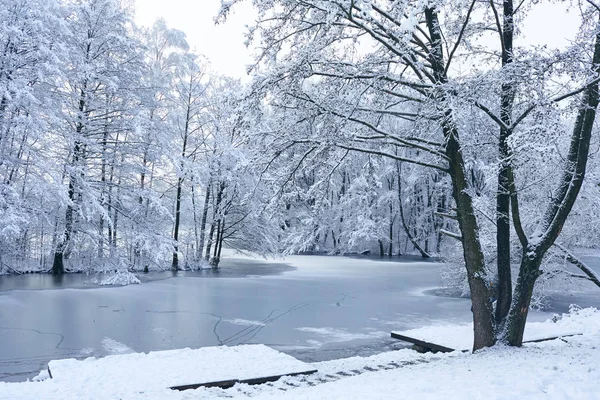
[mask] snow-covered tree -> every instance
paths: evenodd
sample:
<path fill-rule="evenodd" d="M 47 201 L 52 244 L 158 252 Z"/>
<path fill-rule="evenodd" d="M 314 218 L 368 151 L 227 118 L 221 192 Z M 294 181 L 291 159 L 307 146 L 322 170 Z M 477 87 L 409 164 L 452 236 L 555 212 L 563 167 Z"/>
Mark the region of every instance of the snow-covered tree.
<path fill-rule="evenodd" d="M 335 0 L 284 1 L 253 0 L 259 12 L 259 21 L 252 31 L 261 42 L 253 91 L 285 116 L 277 134 L 266 133 L 264 147 L 277 151 L 301 145 L 296 163 L 315 162 L 316 157 L 334 151 L 354 151 L 427 167 L 450 175 L 454 213 L 459 233 L 447 232 L 461 242 L 474 315 L 474 349 L 493 345 L 498 337 L 513 345 L 520 345 L 533 288 L 544 256 L 559 234 L 577 197 L 585 171 L 598 97 L 597 89 L 596 24 L 584 15 L 584 29 L 576 44 L 580 57 L 574 57 L 574 52 L 546 54 L 543 49 L 526 49 L 522 60 L 514 62 L 516 50 L 512 46 L 517 11 L 523 14 L 527 9 L 513 6 L 511 1 L 503 1 L 503 12 L 499 12 L 496 2 L 339 1 Z M 572 110 L 576 121 L 569 137 L 570 142 L 552 200 L 547 205 L 545 216 L 532 218 L 533 229 L 526 235 L 520 216 L 517 190 L 518 176 L 536 167 L 527 161 L 525 171 L 512 171 L 510 140 L 555 132 L 557 118 L 554 109 L 574 95 L 581 98 Z M 499 137 L 486 131 L 488 140 L 498 140 L 492 154 L 498 159 L 497 224 L 499 260 L 498 281 L 500 299 L 495 318 L 492 301 L 494 277 L 489 274 L 480 234 L 481 224 L 476 205 L 479 197 L 473 166 L 478 165 L 473 138 L 466 134 L 472 126 L 466 116 L 474 109 L 501 128 Z M 511 204 L 514 227 L 522 249 L 520 272 L 513 297 L 510 270 L 508 208 Z M 481 39 L 490 28 L 502 37 L 500 50 Z M 571 85 L 557 86 L 552 79 L 569 76 Z M 224 16 L 236 2 L 226 2 L 221 12 Z"/>

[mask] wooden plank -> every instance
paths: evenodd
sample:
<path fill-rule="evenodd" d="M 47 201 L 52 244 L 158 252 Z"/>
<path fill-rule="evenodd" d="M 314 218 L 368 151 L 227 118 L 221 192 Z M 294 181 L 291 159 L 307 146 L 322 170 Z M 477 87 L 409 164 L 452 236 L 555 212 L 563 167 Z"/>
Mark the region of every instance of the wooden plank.
<path fill-rule="evenodd" d="M 390 337 L 400 340 L 412 343 L 416 345 L 426 349 L 430 349 L 434 351 L 442 352 L 446 353 L 456 351 L 454 349 L 433 343 L 428 342 L 396 333 L 397 332 L 392 332 Z"/>
<path fill-rule="evenodd" d="M 567 334 L 550 337 L 523 341 L 524 345 L 526 343 L 536 343 L 554 340 L 556 339 L 560 339 L 564 337 L 570 337 L 582 335 L 582 333 L 574 333 L 570 334 Z"/>
<path fill-rule="evenodd" d="M 225 389 L 229 388 L 233 386 L 240 381 L 236 380 L 226 380 L 224 381 L 210 382 L 206 383 L 194 384 L 182 385 L 170 387 L 170 389 L 175 390 L 182 391 L 186 390 L 197 389 L 201 387 L 205 387 L 209 388 L 214 387 L 219 387 Z"/>
<path fill-rule="evenodd" d="M 452 352 L 457 350 L 445 346 L 429 342 L 415 338 L 400 334 L 396 332 L 391 332 L 391 337 L 393 338 L 411 343 L 427 350 L 441 352 Z M 566 337 L 570 337 L 579 335 L 583 335 L 580 333 L 568 333 L 570 334 L 565 334 L 549 337 L 534 339 L 523 341 L 523 343 L 537 343 L 542 342 L 549 341 Z M 466 349 L 461 351 L 467 351 Z"/>
<path fill-rule="evenodd" d="M 219 387 L 223 389 L 231 388 L 238 383 L 242 383 L 250 385 L 258 385 L 279 380 L 281 378 L 287 376 L 293 376 L 308 375 L 313 374 L 317 372 L 317 370 L 311 370 L 309 371 L 301 372 L 256 378 L 246 379 L 236 380 L 238 379 L 215 382 L 193 384 L 176 386 L 171 387 L 170 389 L 180 391 L 188 390 L 193 389 L 197 389 L 201 387 Z"/>

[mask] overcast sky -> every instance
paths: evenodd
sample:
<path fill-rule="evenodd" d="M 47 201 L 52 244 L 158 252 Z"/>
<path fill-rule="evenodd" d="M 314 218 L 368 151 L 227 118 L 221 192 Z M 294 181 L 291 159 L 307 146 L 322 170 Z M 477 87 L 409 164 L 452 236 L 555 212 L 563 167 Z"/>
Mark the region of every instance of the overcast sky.
<path fill-rule="evenodd" d="M 208 58 L 215 72 L 240 78 L 246 76 L 246 65 L 251 62 L 250 52 L 244 45 L 244 25 L 253 23 L 256 15 L 248 1 L 234 8 L 234 12 L 225 24 L 214 26 L 214 19 L 220 7 L 220 0 L 136 0 L 136 23 L 149 27 L 158 18 L 163 17 L 169 26 L 186 32 L 191 47 Z M 569 39 L 573 39 L 577 31 L 579 10 L 567 12 L 565 6 L 554 4 L 545 4 L 530 15 L 524 26 L 529 27 L 526 31 L 526 39 L 520 38 L 516 42 L 524 40 L 530 44 L 545 44 L 551 47 L 562 47 L 568 44 Z"/>
<path fill-rule="evenodd" d="M 187 35 L 189 44 L 196 52 L 204 55 L 210 60 L 213 70 L 219 73 L 236 77 L 242 77 L 246 75 L 246 65 L 250 63 L 252 59 L 244 44 L 245 24 L 252 24 L 255 19 L 255 14 L 249 2 L 236 7 L 226 23 L 215 26 L 214 19 L 218 12 L 220 5 L 220 0 L 136 0 L 136 21 L 139 25 L 150 26 L 157 19 L 161 17 L 165 19 L 169 27 L 184 31 Z"/>

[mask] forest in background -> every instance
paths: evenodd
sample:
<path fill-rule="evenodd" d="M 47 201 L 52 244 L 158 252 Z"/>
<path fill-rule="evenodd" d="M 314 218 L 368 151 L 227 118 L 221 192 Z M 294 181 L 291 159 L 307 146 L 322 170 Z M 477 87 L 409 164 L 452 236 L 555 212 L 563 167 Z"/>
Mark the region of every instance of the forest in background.
<path fill-rule="evenodd" d="M 572 131 L 577 128 L 582 94 L 595 84 L 594 43 L 598 7 L 591 1 L 571 2 L 583 18 L 580 33 L 567 49 L 557 50 L 533 45 L 519 46 L 520 25 L 531 7 L 543 6 L 523 2 L 508 9 L 489 1 L 445 2 L 427 6 L 404 0 L 385 9 L 378 2 L 313 0 L 307 3 L 274 4 L 255 0 L 260 19 L 250 33 L 260 51 L 248 84 L 210 72 L 207 60 L 190 50 L 184 33 L 159 20 L 150 28 L 135 27 L 131 6 L 116 0 L 7 0 L 0 8 L 0 272 L 194 269 L 219 263 L 222 247 L 268 254 L 307 252 L 442 256 L 449 261 L 446 280 L 466 293 L 472 290 L 470 277 L 486 272 L 486 282 L 498 280 L 498 263 L 516 271 L 530 249 L 539 256 L 542 271 L 537 288 L 556 280 L 575 282 L 592 278 L 570 268 L 574 249 L 597 248 L 600 226 L 600 141 L 595 127 L 589 139 L 586 175 L 567 221 L 558 227 L 556 243 L 539 254 L 523 234 L 543 238 L 543 209 L 564 195 L 560 181 L 571 164 Z M 465 252 L 462 215 L 473 215 L 475 253 Z M 466 254 L 480 253 L 480 272 L 463 273 Z M 458 183 L 473 212 L 461 213 L 454 190 Z M 459 163 L 447 152 L 460 130 Z M 508 207 L 516 205 L 519 218 L 511 227 Z M 222 21 L 236 2 L 225 2 L 220 17 Z M 452 165 L 460 167 L 460 183 L 456 179 Z M 498 223 L 506 234 L 500 243 Z"/>
<path fill-rule="evenodd" d="M 183 33 L 158 20 L 150 29 L 137 27 L 132 21 L 132 10 L 115 0 L 73 1 L 9 1 L 2 4 L 0 87 L 1 214 L 0 259 L 2 273 L 57 270 L 68 271 L 130 269 L 194 269 L 209 261 L 217 265 L 222 246 L 265 254 L 305 251 L 337 254 L 370 251 L 384 255 L 415 253 L 428 257 L 439 254 L 445 220 L 435 213 L 446 209 L 449 202 L 448 180 L 443 174 L 366 154 L 318 152 L 297 165 L 295 158 L 304 150 L 262 148 L 261 135 L 277 131 L 282 115 L 257 102 L 250 85 L 208 72 L 208 62 L 190 50 Z"/>

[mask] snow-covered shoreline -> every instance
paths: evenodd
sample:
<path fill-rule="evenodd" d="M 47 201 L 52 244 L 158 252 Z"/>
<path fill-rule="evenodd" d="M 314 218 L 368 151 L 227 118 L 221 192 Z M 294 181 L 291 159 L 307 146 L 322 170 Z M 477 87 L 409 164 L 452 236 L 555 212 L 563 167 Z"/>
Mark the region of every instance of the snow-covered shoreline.
<path fill-rule="evenodd" d="M 0 398 L 16 400 L 23 399 L 67 400 L 74 399 L 174 399 L 254 398 L 261 399 L 376 399 L 387 398 L 438 399 L 600 399 L 600 389 L 597 384 L 600 378 L 600 369 L 597 364 L 600 354 L 600 312 L 593 308 L 575 310 L 536 326 L 539 331 L 551 337 L 557 326 L 579 330 L 582 335 L 540 343 L 527 344 L 522 349 L 499 346 L 474 353 L 422 354 L 407 349 L 365 357 L 356 357 L 311 364 L 320 371 L 314 376 L 285 377 L 271 384 L 254 386 L 238 384 L 229 389 L 203 388 L 181 392 L 174 391 L 160 385 L 142 386 L 131 380 L 125 382 L 105 379 L 99 373 L 97 378 L 75 379 L 47 379 L 35 382 L 13 383 L 0 383 Z M 165 369 L 177 368 L 176 364 L 170 365 L 164 364 Z M 218 363 L 217 359 L 206 359 L 206 363 Z M 452 334 L 447 326 L 437 328 Z M 160 382 L 160 375 L 153 378 Z"/>

